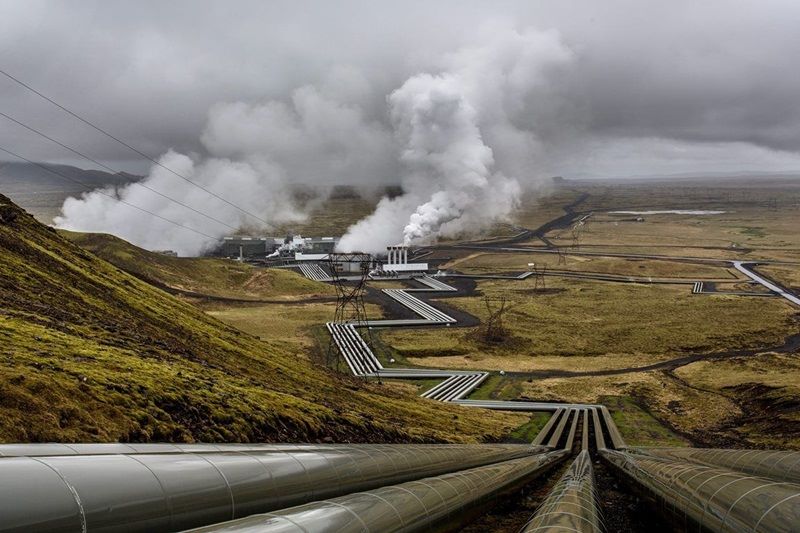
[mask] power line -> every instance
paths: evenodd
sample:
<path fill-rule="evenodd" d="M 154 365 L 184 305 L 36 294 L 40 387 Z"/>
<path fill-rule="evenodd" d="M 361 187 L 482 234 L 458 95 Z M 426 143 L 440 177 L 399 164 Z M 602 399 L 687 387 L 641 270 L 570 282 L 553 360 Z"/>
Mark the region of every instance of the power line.
<path fill-rule="evenodd" d="M 268 226 L 270 226 L 269 222 L 229 201 L 203 186 L 184 176 L 166 166 L 96 125 L 67 108 L 30 86 L 8 73 L 0 68 L 0 73 L 21 86 L 29 90 L 43 99 L 87 125 L 106 136 L 117 142 L 151 162 L 178 177 L 244 213 L 258 220 Z"/>
<path fill-rule="evenodd" d="M 115 174 L 119 174 L 119 171 L 104 164 L 78 151 L 34 128 L 0 111 L 0 115 L 10 121 L 54 143 L 79 156 Z M 168 196 L 154 189 L 143 183 L 136 183 L 140 186 L 155 193 L 168 200 L 184 207 L 211 220 L 227 227 L 233 230 L 238 230 L 238 228 L 216 218 L 206 214 L 201 211 Z"/>
<path fill-rule="evenodd" d="M 143 212 L 151 215 L 171 224 L 198 234 L 211 239 L 217 240 L 218 238 L 164 217 L 158 214 L 121 199 L 113 195 L 106 193 L 101 190 L 95 190 L 96 193 L 101 194 Z M 34 165 L 50 173 L 88 188 L 92 187 L 80 181 L 34 161 L 26 158 L 16 153 L 2 147 L 0 147 L 0 151 L 4 152 L 21 160 Z"/>

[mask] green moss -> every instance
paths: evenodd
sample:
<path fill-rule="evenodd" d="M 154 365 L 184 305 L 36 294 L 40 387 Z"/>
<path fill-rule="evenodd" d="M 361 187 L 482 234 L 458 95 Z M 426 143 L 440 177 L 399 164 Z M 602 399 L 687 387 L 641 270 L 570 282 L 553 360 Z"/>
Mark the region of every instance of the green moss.
<path fill-rule="evenodd" d="M 511 439 L 515 441 L 530 443 L 532 442 L 551 417 L 553 413 L 537 412 L 532 415 L 529 421 L 515 429 L 511 433 Z"/>
<path fill-rule="evenodd" d="M 630 396 L 603 396 L 599 399 L 602 404 L 607 406 L 615 423 L 627 444 L 631 446 L 689 446 L 688 442 L 663 425 L 649 413 L 641 407 Z"/>
<path fill-rule="evenodd" d="M 491 374 L 478 389 L 475 389 L 469 397 L 469 399 L 482 400 L 511 400 L 519 398 L 522 392 L 522 388 L 521 383 L 518 379 L 502 376 L 498 374 Z"/>

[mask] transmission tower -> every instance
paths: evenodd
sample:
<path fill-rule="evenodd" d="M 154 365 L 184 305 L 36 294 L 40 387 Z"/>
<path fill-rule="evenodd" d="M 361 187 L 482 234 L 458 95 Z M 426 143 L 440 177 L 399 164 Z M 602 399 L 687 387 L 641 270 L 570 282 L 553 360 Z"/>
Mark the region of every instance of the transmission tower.
<path fill-rule="evenodd" d="M 566 253 L 564 248 L 560 246 L 557 248 L 558 256 L 558 265 L 566 264 Z"/>
<path fill-rule="evenodd" d="M 545 277 L 547 268 L 547 264 L 535 264 L 534 267 L 534 290 L 538 291 L 541 285 L 541 290 L 546 290 Z"/>
<path fill-rule="evenodd" d="M 579 249 L 581 233 L 583 229 L 584 223 L 583 221 L 578 221 L 572 228 L 572 248 L 576 250 Z"/>
<path fill-rule="evenodd" d="M 363 299 L 366 283 L 375 261 L 370 254 L 362 253 L 331 253 L 328 257 L 328 265 L 337 295 L 334 323 L 349 323 L 362 330 L 361 337 L 370 349 L 374 348 Z M 335 359 L 335 368 L 340 371 L 340 353 L 332 337 L 330 338 L 327 353 L 327 367 L 332 367 Z"/>

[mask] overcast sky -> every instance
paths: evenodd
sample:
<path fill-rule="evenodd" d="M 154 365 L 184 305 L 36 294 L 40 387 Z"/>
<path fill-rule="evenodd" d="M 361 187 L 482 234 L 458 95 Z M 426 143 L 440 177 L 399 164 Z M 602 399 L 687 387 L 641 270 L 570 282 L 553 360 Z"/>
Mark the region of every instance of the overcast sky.
<path fill-rule="evenodd" d="M 748 1 L 532 1 L 315 1 L 74 1 L 0 0 L 0 67 L 156 158 L 168 150 L 203 153 L 209 146 L 201 141 L 213 106 L 235 101 L 255 105 L 271 101 L 289 102 L 296 88 L 311 85 L 359 107 L 369 123 L 389 124 L 386 97 L 412 75 L 440 68 L 443 57 L 472 44 L 478 34 L 497 26 L 555 32 L 572 57 L 542 83 L 547 84 L 510 119 L 523 128 L 535 128 L 544 143 L 540 171 L 553 174 L 615 176 L 692 172 L 800 169 L 800 1 Z M 146 172 L 148 165 L 0 75 L 0 110 L 119 168 Z M 85 164 L 0 118 L 0 144 L 34 159 Z M 387 164 L 377 181 L 392 182 L 393 167 Z"/>

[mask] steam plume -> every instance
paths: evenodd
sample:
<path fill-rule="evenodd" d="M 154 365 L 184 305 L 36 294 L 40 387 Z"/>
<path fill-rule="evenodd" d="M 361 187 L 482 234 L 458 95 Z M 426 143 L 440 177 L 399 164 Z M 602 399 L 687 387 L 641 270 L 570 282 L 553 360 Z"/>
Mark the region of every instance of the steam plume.
<path fill-rule="evenodd" d="M 392 200 L 383 199 L 373 214 L 351 227 L 340 243 L 340 248 L 378 251 L 402 238 L 404 244 L 430 243 L 439 238 L 474 232 L 509 216 L 517 205 L 523 187 L 541 186 L 544 181 L 537 168 L 537 158 L 542 150 L 542 142 L 536 132 L 536 108 L 530 101 L 548 89 L 547 76 L 559 67 L 568 64 L 572 57 L 555 32 L 495 30 L 484 45 L 464 49 L 444 59 L 445 70 L 437 75 L 419 74 L 410 78 L 389 96 L 390 114 L 405 171 L 402 181 L 405 194 Z M 531 123 L 518 126 L 511 117 L 528 117 Z"/>
<path fill-rule="evenodd" d="M 114 191 L 118 198 L 208 235 L 190 232 L 96 192 L 85 193 L 80 199 L 70 198 L 63 203 L 62 214 L 53 221 L 60 228 L 84 231 L 112 233 L 147 249 L 171 249 L 182 255 L 195 255 L 215 246 L 222 237 L 233 232 L 230 226 L 257 233 L 269 232 L 277 224 L 303 221 L 307 215 L 303 208 L 314 204 L 296 205 L 290 186 L 298 184 L 313 184 L 321 191 L 338 183 L 369 184 L 375 175 L 392 171 L 395 160 L 391 135 L 379 122 L 367 120 L 359 105 L 347 101 L 362 97 L 369 88 L 365 81 L 349 70 L 334 69 L 321 88 L 303 86 L 294 91 L 289 102 L 273 101 L 257 104 L 237 102 L 217 104 L 211 108 L 202 141 L 210 156 L 206 158 L 169 151 L 159 159 L 164 166 L 212 191 L 256 217 L 246 214 L 158 166 L 154 166 L 143 182 L 147 186 L 224 222 L 225 226 L 171 202 L 135 183 Z"/>
<path fill-rule="evenodd" d="M 251 217 L 156 166 L 144 181 L 146 185 L 225 222 L 229 226 L 260 232 L 270 231 L 273 225 L 302 220 L 307 214 L 292 201 L 291 186 L 308 183 L 322 189 L 335 184 L 375 185 L 401 182 L 405 194 L 393 199 L 382 198 L 374 213 L 349 228 L 339 245 L 342 250 L 379 251 L 391 243 L 419 244 L 480 230 L 512 214 L 524 189 L 545 187 L 541 160 L 554 123 L 558 75 L 571 64 L 572 55 L 556 32 L 524 31 L 489 26 L 478 38 L 479 45 L 466 47 L 437 61 L 436 73 L 418 73 L 403 81 L 384 101 L 389 106 L 376 113 L 371 82 L 353 68 L 336 67 L 317 85 L 299 86 L 287 99 L 257 103 L 231 102 L 212 105 L 201 140 L 207 156 L 185 155 L 170 151 L 162 156 L 162 163 L 258 217 Z M 182 254 L 196 254 L 213 246 L 232 229 L 152 194 L 138 183 L 113 191 L 123 200 L 205 233 L 209 237 L 193 234 L 95 192 L 66 200 L 55 222 L 59 228 L 113 233 L 145 248 L 172 249 Z"/>

